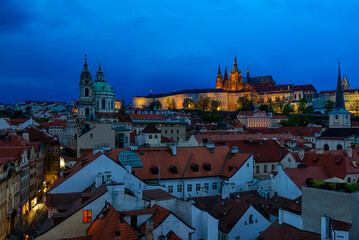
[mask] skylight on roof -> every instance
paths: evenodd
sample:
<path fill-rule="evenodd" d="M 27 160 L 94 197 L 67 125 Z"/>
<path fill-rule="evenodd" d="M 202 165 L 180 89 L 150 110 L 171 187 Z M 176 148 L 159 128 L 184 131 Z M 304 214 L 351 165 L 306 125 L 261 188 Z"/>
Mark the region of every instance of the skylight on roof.
<path fill-rule="evenodd" d="M 135 153 L 131 151 L 123 151 L 119 153 L 118 158 L 119 162 L 123 165 L 125 166 L 128 165 L 134 168 L 142 167 L 142 163 L 138 155 Z"/>

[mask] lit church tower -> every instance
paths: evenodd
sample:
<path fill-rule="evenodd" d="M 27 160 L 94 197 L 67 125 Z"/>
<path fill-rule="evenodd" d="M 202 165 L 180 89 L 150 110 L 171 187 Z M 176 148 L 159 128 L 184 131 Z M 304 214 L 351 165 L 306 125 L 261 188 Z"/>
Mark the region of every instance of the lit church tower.
<path fill-rule="evenodd" d="M 223 89 L 223 81 L 221 73 L 220 66 L 219 67 L 217 77 L 216 88 L 219 89 Z"/>
<path fill-rule="evenodd" d="M 340 62 L 339 62 L 337 86 L 336 94 L 335 109 L 331 112 L 329 114 L 329 128 L 349 128 L 351 127 L 350 118 L 350 112 L 346 110 L 345 105 L 343 93 L 341 77 L 340 68 Z"/>
<path fill-rule="evenodd" d="M 93 95 L 92 94 L 93 89 L 91 76 L 90 72 L 88 68 L 87 59 L 87 55 L 85 55 L 85 60 L 84 67 L 81 73 L 79 86 L 80 94 L 78 108 L 78 112 L 77 114 L 78 118 L 85 118 L 91 111 L 94 107 Z"/>
<path fill-rule="evenodd" d="M 230 72 L 230 80 L 229 80 L 230 82 L 229 87 L 231 91 L 236 91 L 238 86 L 240 71 L 239 73 L 237 65 L 236 56 L 234 60 L 234 65 L 232 70 Z"/>
<path fill-rule="evenodd" d="M 224 75 L 223 84 L 224 90 L 229 90 L 229 83 L 227 71 L 227 69 L 225 66 L 225 71 Z"/>

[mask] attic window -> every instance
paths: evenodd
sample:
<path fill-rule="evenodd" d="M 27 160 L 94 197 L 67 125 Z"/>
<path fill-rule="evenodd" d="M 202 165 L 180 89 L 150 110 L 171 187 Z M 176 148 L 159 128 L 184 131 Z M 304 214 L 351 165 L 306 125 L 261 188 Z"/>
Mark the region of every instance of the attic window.
<path fill-rule="evenodd" d="M 211 164 L 207 163 L 203 163 L 203 166 L 206 171 L 211 171 Z"/>
<path fill-rule="evenodd" d="M 191 167 L 194 172 L 198 172 L 199 170 L 199 168 L 197 164 L 191 164 Z"/>
<path fill-rule="evenodd" d="M 229 165 L 228 166 L 228 171 L 230 171 L 234 169 L 236 167 Z"/>
<path fill-rule="evenodd" d="M 152 165 L 150 169 L 152 174 L 157 175 L 158 175 L 158 167 Z"/>
<path fill-rule="evenodd" d="M 171 173 L 174 174 L 178 174 L 178 170 L 176 166 L 172 165 L 171 164 L 170 169 Z"/>
<path fill-rule="evenodd" d="M 120 231 L 116 231 L 115 233 L 117 238 L 118 237 L 121 235 Z"/>

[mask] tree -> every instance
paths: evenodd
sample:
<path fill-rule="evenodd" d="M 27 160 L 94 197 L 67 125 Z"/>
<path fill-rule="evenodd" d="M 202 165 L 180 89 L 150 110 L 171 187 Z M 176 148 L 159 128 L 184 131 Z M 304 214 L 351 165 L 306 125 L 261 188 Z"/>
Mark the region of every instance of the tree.
<path fill-rule="evenodd" d="M 265 104 L 261 104 L 259 107 L 259 110 L 267 112 L 269 111 L 269 106 Z"/>
<path fill-rule="evenodd" d="M 149 106 L 149 107 L 152 111 L 153 110 L 155 106 L 157 109 L 160 109 L 162 106 L 161 102 L 157 100 L 153 101 Z"/>
<path fill-rule="evenodd" d="M 300 114 L 304 113 L 307 106 L 307 100 L 304 98 L 303 98 L 299 100 L 298 111 L 298 113 L 302 113 Z"/>
<path fill-rule="evenodd" d="M 237 101 L 237 106 L 239 111 L 254 111 L 254 105 L 252 101 L 245 97 L 239 97 Z"/>
<path fill-rule="evenodd" d="M 304 113 L 309 114 L 314 114 L 315 112 L 314 107 L 312 106 L 307 106 L 304 112 Z"/>
<path fill-rule="evenodd" d="M 294 110 L 292 105 L 288 103 L 288 104 L 285 105 L 283 109 L 283 114 L 287 116 L 288 116 L 294 112 Z"/>
<path fill-rule="evenodd" d="M 185 98 L 182 104 L 183 108 L 184 109 L 188 109 L 192 110 L 195 109 L 195 102 L 192 100 L 188 98 Z"/>
<path fill-rule="evenodd" d="M 335 104 L 333 101 L 329 100 L 325 103 L 327 104 L 324 106 L 325 112 L 326 113 L 328 113 L 334 110 Z"/>
<path fill-rule="evenodd" d="M 169 109 L 173 110 L 176 109 L 176 104 L 174 100 L 175 99 L 169 98 L 166 100 L 166 108 Z"/>
<path fill-rule="evenodd" d="M 221 102 L 216 100 L 212 100 L 210 103 L 210 107 L 211 111 L 215 111 L 219 110 L 221 103 Z"/>
<path fill-rule="evenodd" d="M 209 97 L 205 97 L 201 94 L 200 93 L 198 104 L 197 106 L 199 110 L 208 111 L 210 107 L 211 101 L 210 103 L 210 99 Z"/>

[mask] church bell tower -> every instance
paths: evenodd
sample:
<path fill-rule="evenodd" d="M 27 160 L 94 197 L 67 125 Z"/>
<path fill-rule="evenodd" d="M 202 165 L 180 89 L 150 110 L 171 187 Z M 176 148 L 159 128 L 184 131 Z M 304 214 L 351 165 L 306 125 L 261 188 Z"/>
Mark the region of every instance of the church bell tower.
<path fill-rule="evenodd" d="M 78 112 L 77 113 L 78 118 L 85 118 L 94 108 L 93 93 L 92 95 L 93 88 L 91 74 L 88 68 L 87 59 L 87 55 L 85 55 L 85 60 L 84 67 L 81 73 L 80 78 L 79 88 L 80 92 L 78 108 Z"/>

